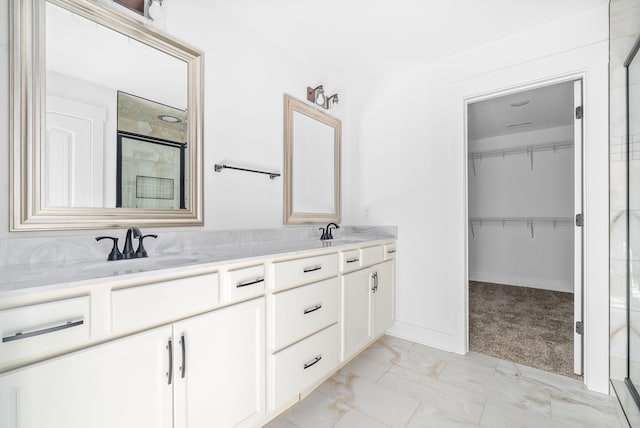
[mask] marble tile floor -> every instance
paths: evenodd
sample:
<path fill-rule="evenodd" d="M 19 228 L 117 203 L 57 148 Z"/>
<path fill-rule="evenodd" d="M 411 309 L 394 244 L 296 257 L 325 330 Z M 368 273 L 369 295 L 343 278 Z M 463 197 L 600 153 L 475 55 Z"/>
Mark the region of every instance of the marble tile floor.
<path fill-rule="evenodd" d="M 268 424 L 266 428 L 417 428 L 422 427 L 445 428 L 499 428 L 622 427 L 613 397 L 587 391 L 581 381 L 477 353 L 462 356 L 442 351 L 389 336 L 383 336 L 302 401 Z"/>

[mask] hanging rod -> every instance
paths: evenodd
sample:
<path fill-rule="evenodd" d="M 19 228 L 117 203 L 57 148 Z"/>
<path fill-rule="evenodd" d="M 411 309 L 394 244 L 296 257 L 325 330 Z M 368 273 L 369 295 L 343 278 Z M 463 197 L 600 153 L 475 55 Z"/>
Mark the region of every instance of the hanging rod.
<path fill-rule="evenodd" d="M 469 226 L 472 237 L 475 237 L 475 226 L 481 226 L 485 224 L 498 225 L 502 225 L 503 229 L 507 224 L 522 224 L 529 230 L 531 239 L 534 239 L 534 228 L 535 224 L 553 226 L 554 229 L 560 226 L 573 226 L 574 222 L 574 219 L 570 217 L 512 217 L 508 218 L 496 217 L 479 217 L 473 218 L 469 217 Z"/>
<path fill-rule="evenodd" d="M 224 164 L 215 164 L 213 169 L 217 172 L 221 172 L 222 169 L 230 169 L 248 172 L 263 174 L 269 175 L 270 180 L 271 179 L 275 179 L 277 177 L 281 176 L 281 174 L 272 172 L 257 170 L 238 167 L 228 165 Z"/>

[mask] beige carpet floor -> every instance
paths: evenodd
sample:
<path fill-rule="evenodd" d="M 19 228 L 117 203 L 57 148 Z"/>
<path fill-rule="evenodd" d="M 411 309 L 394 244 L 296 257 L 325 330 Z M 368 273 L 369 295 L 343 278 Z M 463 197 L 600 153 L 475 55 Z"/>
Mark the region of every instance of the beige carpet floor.
<path fill-rule="evenodd" d="M 567 376 L 578 378 L 573 372 L 573 293 L 567 293 L 516 286 L 478 282 L 469 282 L 469 310 L 470 350 Z"/>

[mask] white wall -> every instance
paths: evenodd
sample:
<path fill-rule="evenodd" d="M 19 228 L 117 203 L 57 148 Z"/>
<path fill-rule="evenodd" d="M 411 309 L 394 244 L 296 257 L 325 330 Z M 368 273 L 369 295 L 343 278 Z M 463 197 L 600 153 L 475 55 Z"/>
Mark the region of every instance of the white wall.
<path fill-rule="evenodd" d="M 530 157 L 526 154 L 475 159 L 475 175 L 472 165 L 468 170 L 468 209 L 470 218 L 511 218 L 534 217 L 573 218 L 574 151 L 570 148 L 556 151 L 535 152 L 532 170 Z M 534 237 L 531 239 L 530 231 L 524 223 L 486 223 L 475 225 L 473 234 L 469 234 L 469 280 L 515 285 L 573 293 L 573 225 L 534 224 Z M 573 141 L 573 127 L 558 127 L 539 131 L 522 132 L 504 136 L 468 141 L 469 152 L 480 151 L 547 143 Z"/>
<path fill-rule="evenodd" d="M 167 26 L 170 33 L 205 52 L 205 126 L 204 130 L 205 152 L 205 229 L 230 229 L 276 227 L 282 226 L 283 183 L 282 178 L 271 180 L 264 176 L 227 170 L 220 173 L 213 173 L 214 163 L 225 163 L 283 172 L 283 94 L 287 93 L 299 99 L 306 99 L 306 87 L 323 83 L 329 93 L 339 92 L 342 99 L 348 100 L 345 88 L 323 73 L 306 66 L 257 35 L 224 11 L 199 0 L 182 0 L 167 3 Z"/>
<path fill-rule="evenodd" d="M 531 85 L 553 77 L 565 77 L 580 73 L 585 74 L 585 141 L 587 226 L 585 230 L 588 248 L 585 255 L 586 275 L 586 383 L 589 388 L 603 392 L 608 390 L 607 273 L 608 212 L 607 149 L 607 108 L 608 8 L 604 6 L 493 43 L 377 83 L 350 90 L 351 107 L 358 115 L 359 178 L 361 187 L 347 218 L 350 223 L 397 224 L 399 233 L 397 320 L 392 333 L 426 344 L 457 352 L 465 352 L 467 340 L 466 287 L 467 278 L 465 112 L 466 100 L 505 89 Z"/>

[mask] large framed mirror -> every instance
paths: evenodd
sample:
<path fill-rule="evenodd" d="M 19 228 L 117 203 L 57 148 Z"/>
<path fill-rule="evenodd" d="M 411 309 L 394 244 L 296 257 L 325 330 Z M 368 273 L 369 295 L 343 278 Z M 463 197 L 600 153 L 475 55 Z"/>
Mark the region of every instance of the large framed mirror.
<path fill-rule="evenodd" d="M 627 125 L 627 166 L 628 194 L 627 249 L 628 253 L 627 258 L 628 275 L 627 280 L 627 356 L 627 377 L 625 381 L 639 408 L 640 407 L 640 277 L 638 270 L 640 263 L 640 201 L 640 160 L 637 155 L 638 151 L 635 147 L 640 139 L 640 56 L 638 52 L 640 48 L 640 38 L 638 38 L 624 64 L 626 69 Z"/>
<path fill-rule="evenodd" d="M 137 19 L 114 6 L 83 0 L 16 0 L 10 2 L 11 40 L 11 91 L 10 230 L 90 229 L 133 225 L 146 226 L 182 226 L 203 224 L 202 162 L 203 108 L 203 53 L 145 25 L 144 18 Z"/>
<path fill-rule="evenodd" d="M 290 96 L 285 95 L 284 128 L 284 224 L 291 224 L 341 222 L 341 217 L 341 124 L 340 120 Z"/>

